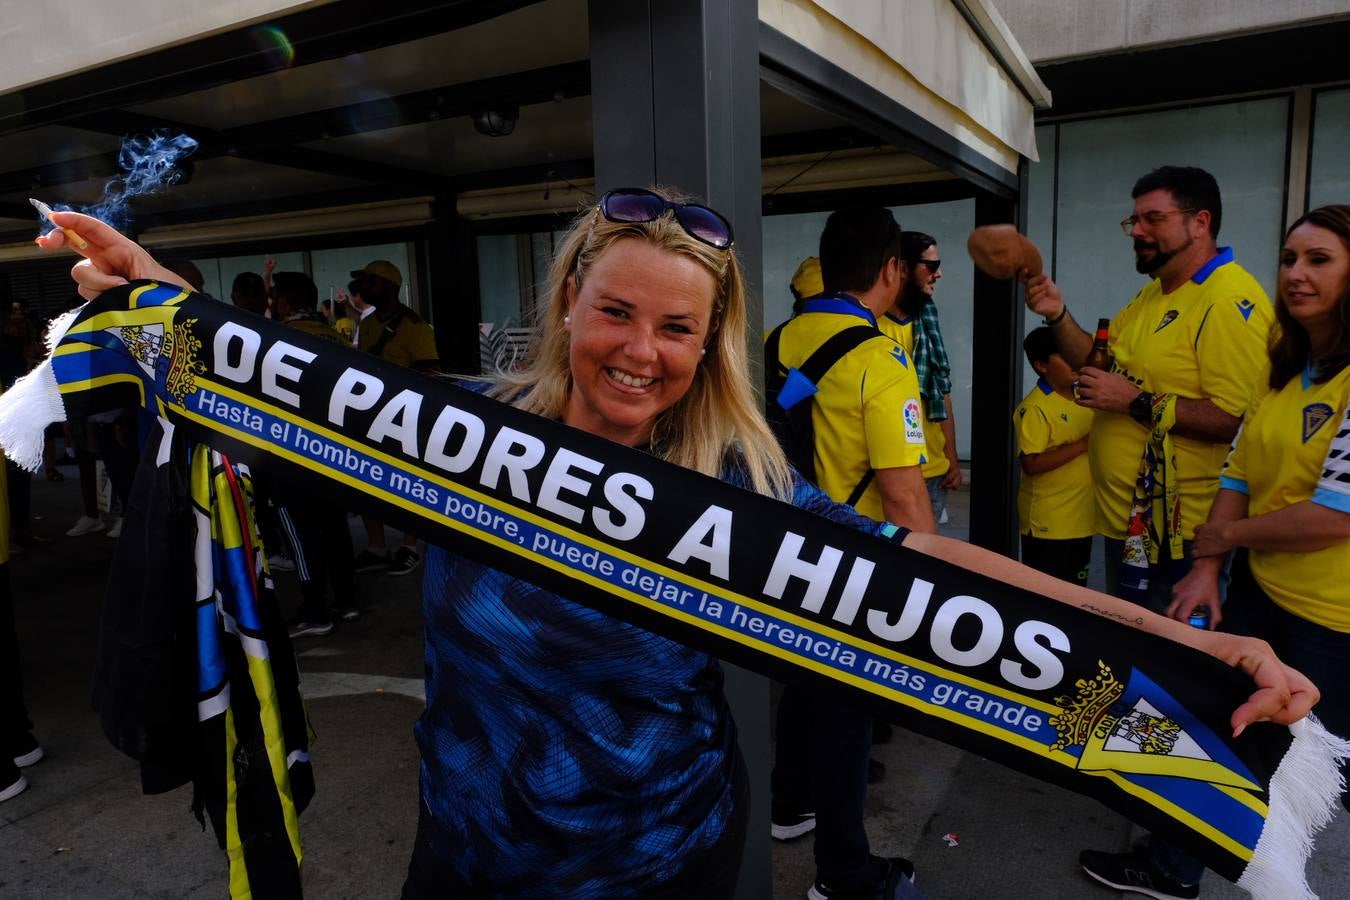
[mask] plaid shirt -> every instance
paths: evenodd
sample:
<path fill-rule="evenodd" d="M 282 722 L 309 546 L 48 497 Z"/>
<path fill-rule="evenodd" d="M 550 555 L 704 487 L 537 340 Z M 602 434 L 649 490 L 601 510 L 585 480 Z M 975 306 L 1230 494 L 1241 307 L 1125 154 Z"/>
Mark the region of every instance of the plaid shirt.
<path fill-rule="evenodd" d="M 930 421 L 942 421 L 947 418 L 945 396 L 951 392 L 950 364 L 943 340 L 936 305 L 930 302 L 925 304 L 914 320 L 913 331 L 913 358 L 927 416 Z"/>

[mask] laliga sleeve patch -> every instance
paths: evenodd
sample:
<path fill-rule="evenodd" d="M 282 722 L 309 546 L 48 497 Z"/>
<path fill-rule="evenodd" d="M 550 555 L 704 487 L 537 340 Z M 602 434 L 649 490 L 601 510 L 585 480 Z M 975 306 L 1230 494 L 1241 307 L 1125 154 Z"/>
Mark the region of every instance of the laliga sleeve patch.
<path fill-rule="evenodd" d="M 906 441 L 911 444 L 924 444 L 925 440 L 920 402 L 915 398 L 908 398 L 905 402 L 903 408 L 903 416 Z"/>

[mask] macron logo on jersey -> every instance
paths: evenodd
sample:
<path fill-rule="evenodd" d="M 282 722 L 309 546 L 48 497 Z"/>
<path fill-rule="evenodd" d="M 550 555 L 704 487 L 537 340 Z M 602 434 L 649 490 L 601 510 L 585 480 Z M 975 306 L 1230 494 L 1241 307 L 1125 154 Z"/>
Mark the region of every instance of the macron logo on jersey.
<path fill-rule="evenodd" d="M 906 368 L 909 368 L 907 358 L 903 347 L 896 345 L 890 351 L 893 358 Z"/>
<path fill-rule="evenodd" d="M 1255 307 L 1255 303 L 1249 299 L 1244 298 L 1235 302 L 1238 309 L 1245 321 L 1249 321 L 1251 315 Z"/>

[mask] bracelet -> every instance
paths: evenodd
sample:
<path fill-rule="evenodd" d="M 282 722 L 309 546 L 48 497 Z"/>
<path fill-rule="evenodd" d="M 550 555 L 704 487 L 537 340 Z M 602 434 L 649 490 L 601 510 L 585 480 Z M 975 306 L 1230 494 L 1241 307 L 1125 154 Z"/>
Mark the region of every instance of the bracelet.
<path fill-rule="evenodd" d="M 1046 326 L 1054 326 L 1064 319 L 1067 313 L 1067 305 L 1062 303 L 1061 311 L 1055 318 L 1051 319 L 1047 318 L 1043 318 L 1043 324 Z"/>

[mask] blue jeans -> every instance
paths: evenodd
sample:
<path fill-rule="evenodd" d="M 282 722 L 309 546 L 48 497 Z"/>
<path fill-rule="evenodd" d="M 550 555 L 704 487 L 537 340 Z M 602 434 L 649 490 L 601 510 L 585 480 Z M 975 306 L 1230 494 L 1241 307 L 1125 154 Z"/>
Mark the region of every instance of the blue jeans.
<path fill-rule="evenodd" d="M 935 523 L 941 518 L 942 511 L 946 508 L 947 489 L 942 484 L 945 474 L 930 477 L 925 480 Z"/>

